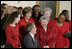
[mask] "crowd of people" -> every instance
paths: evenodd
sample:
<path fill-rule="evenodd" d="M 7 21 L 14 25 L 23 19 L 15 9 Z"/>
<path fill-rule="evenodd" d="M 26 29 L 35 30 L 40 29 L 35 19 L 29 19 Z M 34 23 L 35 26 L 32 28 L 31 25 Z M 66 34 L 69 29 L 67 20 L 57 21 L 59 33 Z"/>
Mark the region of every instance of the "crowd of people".
<path fill-rule="evenodd" d="M 11 6 L 14 8 L 11 12 L 7 11 L 9 10 L 8 8 L 10 7 L 6 4 L 5 3 L 1 4 L 1 48 L 71 48 L 70 41 L 71 43 L 71 20 L 69 20 L 69 12 L 68 10 L 64 10 L 60 13 L 58 18 L 54 18 L 53 21 L 51 18 L 52 10 L 48 7 L 43 10 L 43 14 L 41 14 L 41 10 L 39 9 L 41 9 L 39 5 L 34 5 L 33 8 L 29 7 L 27 7 L 21 8 L 23 7 L 19 7 Z"/>

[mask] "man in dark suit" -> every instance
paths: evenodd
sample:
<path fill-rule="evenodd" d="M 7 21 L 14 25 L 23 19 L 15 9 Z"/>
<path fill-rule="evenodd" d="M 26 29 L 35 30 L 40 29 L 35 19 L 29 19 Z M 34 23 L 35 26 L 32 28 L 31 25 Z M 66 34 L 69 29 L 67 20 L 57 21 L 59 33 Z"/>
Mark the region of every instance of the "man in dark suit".
<path fill-rule="evenodd" d="M 27 32 L 28 30 L 28 34 L 24 37 L 23 42 L 25 48 L 41 48 L 38 43 L 37 39 L 35 38 L 36 30 L 37 30 L 35 24 L 33 23 L 28 24 L 26 27 Z"/>

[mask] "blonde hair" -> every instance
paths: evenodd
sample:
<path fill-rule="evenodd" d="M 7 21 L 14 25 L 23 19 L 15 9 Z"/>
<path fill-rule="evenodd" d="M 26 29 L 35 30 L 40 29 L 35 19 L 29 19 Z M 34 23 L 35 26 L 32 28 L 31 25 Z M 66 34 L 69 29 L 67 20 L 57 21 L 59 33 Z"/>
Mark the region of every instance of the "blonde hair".
<path fill-rule="evenodd" d="M 24 15 L 29 12 L 33 13 L 32 12 L 32 8 L 30 7 L 25 7 L 23 10 L 23 15 Z"/>
<path fill-rule="evenodd" d="M 45 20 L 49 21 L 48 20 L 48 18 L 44 16 L 42 16 L 39 21 L 41 22 L 42 19 Z"/>
<path fill-rule="evenodd" d="M 48 7 L 44 9 L 43 13 L 46 11 L 50 11 L 48 12 L 52 13 L 52 10 Z"/>

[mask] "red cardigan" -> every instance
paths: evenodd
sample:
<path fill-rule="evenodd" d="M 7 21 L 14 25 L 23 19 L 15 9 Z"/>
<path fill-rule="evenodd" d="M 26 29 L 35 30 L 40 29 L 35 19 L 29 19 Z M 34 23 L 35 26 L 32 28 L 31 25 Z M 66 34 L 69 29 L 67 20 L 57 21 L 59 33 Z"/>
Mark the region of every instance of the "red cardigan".
<path fill-rule="evenodd" d="M 53 33 L 54 31 L 56 35 L 57 33 L 56 37 L 57 37 L 55 41 L 56 42 L 55 47 L 58 48 L 64 48 L 65 46 L 69 47 L 69 39 L 66 37 L 64 37 L 64 34 L 68 33 L 69 29 L 69 24 L 68 23 L 64 21 L 63 24 L 64 25 L 60 27 L 55 23 L 58 21 L 55 21 L 54 26 Z"/>
<path fill-rule="evenodd" d="M 69 22 L 69 31 L 71 31 L 71 20 L 69 20 L 68 24 Z"/>
<path fill-rule="evenodd" d="M 20 35 L 21 36 L 21 40 L 23 40 L 23 36 L 24 38 L 27 33 L 26 28 L 27 24 L 31 23 L 33 23 L 35 22 L 31 19 L 30 18 L 28 23 L 27 23 L 25 19 L 26 18 L 22 18 L 19 22 L 17 26 L 18 26 Z"/>
<path fill-rule="evenodd" d="M 17 27 L 13 27 L 9 25 L 8 26 L 7 25 L 5 29 L 6 33 L 6 37 L 7 41 L 6 39 L 6 44 L 10 44 L 13 48 L 17 48 L 21 47 L 21 44 L 19 38 L 19 32 Z"/>
<path fill-rule="evenodd" d="M 46 45 L 48 44 L 51 48 L 53 46 L 50 46 L 54 43 L 52 41 L 51 43 L 53 34 L 51 31 L 53 30 L 51 30 L 53 25 L 53 21 L 51 20 L 50 20 L 47 27 L 47 31 L 46 33 L 40 22 L 37 22 L 35 23 L 37 28 L 37 32 L 36 36 L 40 45 L 42 48 Z M 47 42 L 48 42 L 48 43 L 47 44 Z"/>

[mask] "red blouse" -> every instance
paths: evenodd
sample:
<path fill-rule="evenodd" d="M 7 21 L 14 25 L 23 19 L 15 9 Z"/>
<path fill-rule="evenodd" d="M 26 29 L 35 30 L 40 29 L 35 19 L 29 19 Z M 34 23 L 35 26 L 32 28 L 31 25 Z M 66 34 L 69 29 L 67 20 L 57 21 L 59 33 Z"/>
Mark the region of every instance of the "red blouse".
<path fill-rule="evenodd" d="M 27 24 L 31 23 L 33 23 L 35 22 L 31 19 L 30 18 L 28 23 L 27 23 L 25 19 L 26 18 L 24 18 L 20 20 L 17 26 L 18 26 L 21 38 L 22 41 L 23 39 L 23 38 L 27 33 L 26 28 Z"/>
<path fill-rule="evenodd" d="M 13 48 L 17 48 L 21 47 L 21 44 L 19 38 L 19 32 L 17 27 L 13 27 L 9 25 L 5 28 L 6 33 L 6 37 L 7 41 L 6 39 L 6 44 L 10 44 Z"/>
<path fill-rule="evenodd" d="M 69 31 L 71 31 L 71 20 L 69 20 L 68 24 L 69 22 Z"/>
<path fill-rule="evenodd" d="M 37 32 L 36 36 L 40 45 L 42 48 L 46 45 L 50 45 L 52 40 L 53 39 L 51 39 L 53 34 L 51 33 L 51 29 L 53 21 L 51 20 L 50 20 L 47 27 L 47 31 L 46 33 L 40 22 L 35 23 L 37 28 Z"/>
<path fill-rule="evenodd" d="M 53 33 L 57 34 L 56 35 L 56 37 L 57 37 L 55 42 L 56 42 L 55 46 L 57 47 L 55 48 L 64 48 L 65 46 L 69 47 L 69 39 L 64 37 L 63 35 L 67 33 L 69 30 L 69 24 L 64 21 L 62 26 L 60 27 L 55 23 L 58 21 L 55 21 L 54 25 L 53 28 L 54 26 Z"/>

